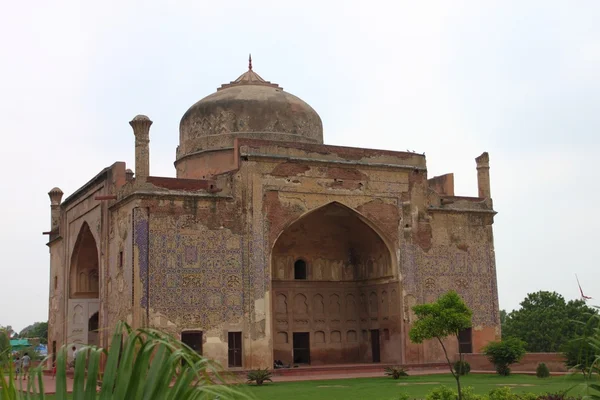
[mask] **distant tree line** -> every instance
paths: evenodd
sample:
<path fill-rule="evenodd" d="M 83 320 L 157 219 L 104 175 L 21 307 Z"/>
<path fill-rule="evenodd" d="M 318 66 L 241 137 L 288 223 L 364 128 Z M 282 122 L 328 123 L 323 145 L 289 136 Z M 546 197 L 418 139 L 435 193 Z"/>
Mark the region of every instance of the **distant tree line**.
<path fill-rule="evenodd" d="M 529 294 L 520 304 L 520 308 L 509 313 L 504 310 L 500 312 L 502 339 L 513 338 L 518 339 L 525 343 L 525 349 L 529 352 L 565 352 L 569 366 L 588 364 L 594 357 L 596 352 L 587 340 L 598 326 L 598 308 L 587 306 L 583 300 L 571 300 L 567 302 L 564 297 L 555 292 L 542 291 Z"/>

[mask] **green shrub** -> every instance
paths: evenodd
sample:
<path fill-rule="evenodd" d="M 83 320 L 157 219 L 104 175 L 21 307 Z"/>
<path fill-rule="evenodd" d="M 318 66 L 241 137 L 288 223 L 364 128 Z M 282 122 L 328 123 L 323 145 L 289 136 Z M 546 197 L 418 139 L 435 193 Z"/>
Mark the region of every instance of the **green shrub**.
<path fill-rule="evenodd" d="M 456 400 L 458 397 L 456 391 L 444 385 L 440 385 L 429 392 L 426 396 L 426 400 Z"/>
<path fill-rule="evenodd" d="M 514 338 L 509 338 L 504 341 L 490 342 L 483 350 L 489 361 L 493 363 L 496 369 L 497 373 L 504 376 L 508 376 L 510 373 L 510 365 L 519 361 L 525 354 L 524 343 L 518 339 Z"/>
<path fill-rule="evenodd" d="M 576 397 L 568 397 L 566 393 L 566 391 L 558 391 L 560 392 L 550 393 L 546 393 L 538 395 L 538 400 L 559 400 L 576 399 Z"/>
<path fill-rule="evenodd" d="M 539 394 L 527 392 L 525 393 L 521 393 L 517 395 L 516 394 L 516 399 L 521 400 L 537 400 L 539 396 Z"/>
<path fill-rule="evenodd" d="M 250 383 L 254 382 L 258 385 L 261 385 L 266 381 L 272 382 L 272 378 L 271 380 L 272 374 L 267 367 L 264 369 L 259 369 L 253 370 L 248 372 L 247 377 L 247 382 Z"/>
<path fill-rule="evenodd" d="M 503 387 L 495 388 L 491 390 L 488 395 L 489 400 L 517 400 L 520 398 L 513 393 L 510 387 L 505 386 Z M 533 400 L 534 400 L 538 397 L 535 394 Z"/>
<path fill-rule="evenodd" d="M 456 373 L 462 376 L 467 375 L 470 371 L 470 365 L 468 362 L 459 360 L 454 363 L 454 369 Z"/>
<path fill-rule="evenodd" d="M 455 390 L 444 385 L 440 385 L 429 392 L 426 396 L 426 400 L 457 400 L 458 398 L 457 392 Z M 485 396 L 478 395 L 474 393 L 474 388 L 470 386 L 461 388 L 461 391 L 463 400 L 484 400 Z"/>
<path fill-rule="evenodd" d="M 539 363 L 536 369 L 536 376 L 539 378 L 547 378 L 550 376 L 550 372 L 549 369 L 545 363 Z"/>
<path fill-rule="evenodd" d="M 569 342 L 562 346 L 561 349 L 565 357 L 565 363 L 568 368 L 578 370 L 584 373 L 588 372 L 596 357 L 596 350 L 593 345 L 589 342 L 589 338 L 584 337 L 580 337 Z"/>
<path fill-rule="evenodd" d="M 463 400 L 487 400 L 485 396 L 475 394 L 474 392 L 474 388 L 470 386 L 469 386 L 461 388 L 461 391 Z"/>
<path fill-rule="evenodd" d="M 408 374 L 405 369 L 399 366 L 394 366 L 392 367 L 387 367 L 385 370 L 385 375 L 388 376 L 392 376 L 394 380 L 395 379 L 399 379 L 400 377 L 404 377 L 408 376 Z"/>
<path fill-rule="evenodd" d="M 398 398 L 396 399 L 399 400 L 409 400 L 410 398 L 410 397 L 407 393 L 401 392 L 403 393 L 400 393 Z"/>

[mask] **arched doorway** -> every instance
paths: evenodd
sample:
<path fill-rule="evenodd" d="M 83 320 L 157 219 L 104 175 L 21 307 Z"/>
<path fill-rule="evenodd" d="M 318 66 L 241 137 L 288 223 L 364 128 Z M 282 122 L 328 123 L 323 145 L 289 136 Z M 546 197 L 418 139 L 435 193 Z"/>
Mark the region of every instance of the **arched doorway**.
<path fill-rule="evenodd" d="M 68 342 L 85 344 L 98 345 L 99 279 L 99 259 L 96 241 L 93 236 L 87 223 L 83 223 L 77 238 L 71 258 L 68 286 L 69 298 Z"/>
<path fill-rule="evenodd" d="M 281 360 L 284 364 L 325 364 L 367 362 L 400 362 L 402 345 L 401 334 L 401 317 L 399 299 L 400 284 L 397 277 L 395 256 L 382 237 L 362 215 L 347 207 L 335 202 L 308 213 L 293 223 L 282 232 L 273 246 L 271 260 L 273 301 L 272 305 L 274 360 Z"/>

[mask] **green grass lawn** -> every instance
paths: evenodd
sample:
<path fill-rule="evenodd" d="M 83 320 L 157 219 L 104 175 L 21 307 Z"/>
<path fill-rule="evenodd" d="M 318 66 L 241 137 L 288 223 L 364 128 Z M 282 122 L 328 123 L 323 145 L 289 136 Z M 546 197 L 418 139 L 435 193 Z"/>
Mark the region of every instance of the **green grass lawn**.
<path fill-rule="evenodd" d="M 455 380 L 449 375 L 437 375 L 415 376 L 394 380 L 390 378 L 364 378 L 337 380 L 292 382 L 267 384 L 261 387 L 253 386 L 249 387 L 249 392 L 261 400 L 281 399 L 290 400 L 318 400 L 322 399 L 333 400 L 388 400 L 395 399 L 399 393 L 404 392 L 413 398 L 423 399 L 430 390 L 442 384 L 455 388 Z M 514 393 L 531 392 L 536 393 L 555 392 L 579 385 L 572 390 L 573 395 L 583 392 L 581 376 L 564 376 L 539 379 L 534 376 L 518 375 L 503 377 L 496 375 L 484 375 L 474 374 L 461 378 L 462 386 L 472 386 L 477 394 L 487 394 L 491 389 L 507 385 L 517 385 L 511 387 Z"/>
<path fill-rule="evenodd" d="M 412 398 L 423 399 L 430 390 L 442 384 L 455 388 L 455 382 L 450 374 L 437 375 L 412 376 L 395 380 L 387 377 L 375 378 L 362 378 L 316 381 L 286 382 L 267 383 L 261 387 L 255 386 L 243 386 L 242 389 L 258 400 L 388 400 L 397 399 L 398 393 L 405 392 Z M 462 386 L 472 386 L 476 394 L 485 394 L 494 388 L 509 385 L 515 393 L 530 392 L 534 393 L 557 392 L 575 386 L 570 393 L 574 395 L 583 393 L 583 378 L 579 376 L 563 376 L 540 379 L 534 376 L 522 375 L 512 375 L 508 377 L 493 375 L 472 374 L 461 379 Z M 54 400 L 54 396 L 47 397 Z"/>

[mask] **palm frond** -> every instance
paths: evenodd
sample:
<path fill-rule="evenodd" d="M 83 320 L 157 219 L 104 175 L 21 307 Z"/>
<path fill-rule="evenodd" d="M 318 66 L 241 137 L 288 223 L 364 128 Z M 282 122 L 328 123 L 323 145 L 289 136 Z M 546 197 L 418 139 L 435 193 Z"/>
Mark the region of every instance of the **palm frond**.
<path fill-rule="evenodd" d="M 108 350 L 92 346 L 85 346 L 79 349 L 75 362 L 73 386 L 73 400 L 151 400 L 234 399 L 251 398 L 248 394 L 243 392 L 240 388 L 229 385 L 222 367 L 218 364 L 203 357 L 171 335 L 152 329 L 140 329 L 134 330 L 124 322 L 119 322 L 114 330 Z M 16 387 L 14 381 L 14 370 L 11 363 L 7 374 L 0 368 L 0 400 L 45 400 L 42 376 L 42 366 L 32 369 L 23 388 L 23 380 L 18 380 L 20 387 Z M 56 399 L 67 399 L 67 347 L 63 346 L 56 355 Z M 104 373 L 100 375 L 100 365 L 105 360 Z M 98 385 L 102 386 L 98 395 L 97 391 Z"/>

